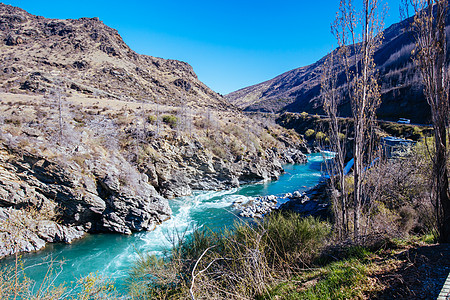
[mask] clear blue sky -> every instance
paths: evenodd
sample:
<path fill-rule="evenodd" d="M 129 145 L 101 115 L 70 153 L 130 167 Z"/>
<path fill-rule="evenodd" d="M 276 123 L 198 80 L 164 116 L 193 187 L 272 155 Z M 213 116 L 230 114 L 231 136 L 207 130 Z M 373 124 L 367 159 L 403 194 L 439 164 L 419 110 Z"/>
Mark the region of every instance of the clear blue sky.
<path fill-rule="evenodd" d="M 213 1 L 195 0 L 187 1 L 175 0 L 149 1 L 87 0 L 70 1 L 52 0 L 5 0 L 4 3 L 20 7 L 35 15 L 40 15 L 48 18 L 73 19 L 84 17 L 99 17 L 105 24 L 118 30 L 126 43 L 138 53 L 165 58 L 185 61 L 192 65 L 200 80 L 217 92 L 225 94 L 241 88 L 267 80 L 292 69 L 311 64 L 329 52 L 337 44 L 330 32 L 330 24 L 334 19 L 340 0 L 305 1 L 299 0 L 260 1 L 232 0 Z M 399 21 L 398 7 L 400 0 L 387 1 L 390 8 L 384 24 L 389 25 Z"/>

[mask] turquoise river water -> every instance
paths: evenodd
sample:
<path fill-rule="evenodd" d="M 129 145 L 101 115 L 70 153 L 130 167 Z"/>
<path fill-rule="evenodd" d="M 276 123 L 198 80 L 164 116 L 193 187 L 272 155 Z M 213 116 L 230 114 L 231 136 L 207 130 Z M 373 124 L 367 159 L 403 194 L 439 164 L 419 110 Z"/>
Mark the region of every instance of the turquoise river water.
<path fill-rule="evenodd" d="M 54 273 L 59 273 L 55 280 L 54 284 L 74 282 L 78 278 L 94 273 L 113 279 L 118 287 L 122 287 L 130 267 L 138 257 L 138 253 L 149 253 L 160 254 L 171 247 L 170 239 L 174 232 L 190 232 L 194 226 L 206 226 L 214 230 L 231 227 L 237 218 L 232 207 L 233 202 L 238 198 L 271 195 L 280 195 L 290 192 L 303 191 L 317 184 L 322 176 L 321 170 L 322 154 L 313 154 L 308 156 L 308 163 L 303 165 L 288 165 L 284 166 L 286 173 L 281 176 L 279 180 L 265 183 L 248 185 L 229 190 L 221 191 L 197 192 L 190 196 L 169 200 L 173 213 L 172 218 L 161 225 L 151 232 L 142 232 L 127 236 L 115 234 L 100 234 L 90 235 L 71 244 L 50 244 L 45 249 L 35 253 L 23 254 L 22 259 L 26 276 L 35 281 L 38 288 L 48 269 L 49 260 L 65 262 L 61 265 L 53 264 Z M 12 257 L 1 261 L 0 265 L 9 265 L 13 263 Z"/>

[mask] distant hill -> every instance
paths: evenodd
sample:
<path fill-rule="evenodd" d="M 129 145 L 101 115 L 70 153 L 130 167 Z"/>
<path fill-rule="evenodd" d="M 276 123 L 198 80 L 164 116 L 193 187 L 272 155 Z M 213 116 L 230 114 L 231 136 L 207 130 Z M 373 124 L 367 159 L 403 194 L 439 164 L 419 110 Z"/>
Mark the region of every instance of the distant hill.
<path fill-rule="evenodd" d="M 179 103 L 181 98 L 187 96 L 192 106 L 210 106 L 216 108 L 230 108 L 229 104 L 218 94 L 199 81 L 191 66 L 184 62 L 159 58 L 138 54 L 128 47 L 116 30 L 107 26 L 97 18 L 83 18 L 75 20 L 48 19 L 40 16 L 34 16 L 19 8 L 0 3 L 0 87 L 6 92 L 44 94 L 55 85 L 62 85 L 66 88 L 88 95 L 137 101 L 151 101 L 169 105 Z"/>
<path fill-rule="evenodd" d="M 412 17 L 399 23 L 394 24 L 385 30 L 383 43 L 375 53 L 374 57 L 379 73 L 379 82 L 382 94 L 382 103 L 377 113 L 379 118 L 387 120 L 395 120 L 400 117 L 410 118 L 413 122 L 422 123 L 428 123 L 430 119 L 430 109 L 424 97 L 420 74 L 411 57 L 411 52 L 414 48 L 413 35 L 408 29 L 412 21 Z M 278 112 L 282 111 L 295 112 L 323 113 L 320 97 L 320 80 L 324 63 L 329 56 L 325 56 L 314 64 L 289 71 L 265 82 L 241 89 L 224 96 L 228 101 L 247 111 Z M 343 101 L 340 110 L 342 116 L 351 116 L 349 101 Z M 343 80 L 339 80 L 337 85 L 342 89 Z M 338 71 L 338 78 L 343 78 L 344 74 Z M 339 65 L 335 65 L 336 70 L 342 70 Z"/>

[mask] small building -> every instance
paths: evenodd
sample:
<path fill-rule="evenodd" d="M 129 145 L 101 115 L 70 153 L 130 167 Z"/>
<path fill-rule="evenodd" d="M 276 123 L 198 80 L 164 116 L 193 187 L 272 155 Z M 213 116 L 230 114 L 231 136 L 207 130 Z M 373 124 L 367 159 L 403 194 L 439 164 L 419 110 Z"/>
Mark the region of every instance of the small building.
<path fill-rule="evenodd" d="M 380 142 L 383 150 L 383 155 L 387 158 L 391 158 L 406 155 L 416 143 L 415 141 L 389 136 L 387 137 L 382 137 Z"/>

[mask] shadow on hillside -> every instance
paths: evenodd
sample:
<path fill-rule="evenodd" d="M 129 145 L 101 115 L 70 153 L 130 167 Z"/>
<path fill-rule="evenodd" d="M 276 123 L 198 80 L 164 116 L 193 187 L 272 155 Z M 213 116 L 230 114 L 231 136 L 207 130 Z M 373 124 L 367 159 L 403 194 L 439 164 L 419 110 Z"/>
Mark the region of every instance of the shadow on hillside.
<path fill-rule="evenodd" d="M 388 267 L 383 267 L 378 273 L 373 276 L 381 285 L 386 287 L 384 290 L 371 296 L 370 299 L 436 299 L 439 294 L 448 275 L 450 270 L 450 244 L 445 244 L 441 245 L 432 245 L 409 249 L 397 254 L 392 257 L 398 262 L 394 262 L 389 263 L 389 258 L 384 261 L 383 266 L 390 266 Z"/>

